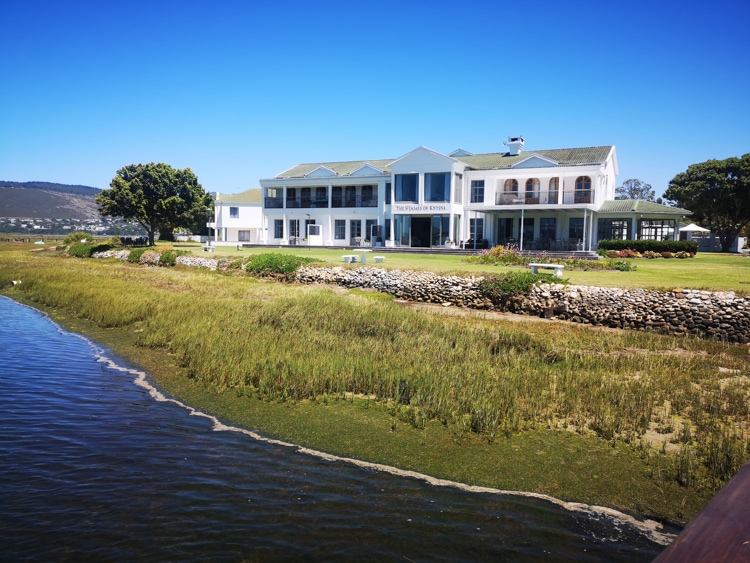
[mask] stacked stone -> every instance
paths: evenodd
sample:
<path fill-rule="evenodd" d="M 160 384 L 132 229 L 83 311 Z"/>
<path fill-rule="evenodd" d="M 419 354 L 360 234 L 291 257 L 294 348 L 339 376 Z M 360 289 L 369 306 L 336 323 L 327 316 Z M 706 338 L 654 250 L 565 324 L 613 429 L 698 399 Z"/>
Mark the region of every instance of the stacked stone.
<path fill-rule="evenodd" d="M 493 302 L 483 296 L 479 288 L 480 277 L 441 276 L 432 273 L 371 268 L 315 267 L 301 267 L 296 278 L 301 283 L 332 283 L 347 287 L 369 288 L 393 295 L 398 299 L 480 309 L 486 309 L 555 318 L 600 326 L 638 330 L 648 330 L 672 334 L 690 334 L 733 342 L 750 343 L 750 299 L 738 297 L 732 292 L 714 292 L 684 289 L 664 291 L 547 284 L 535 285 L 528 295 L 512 297 L 506 300 Z"/>
<path fill-rule="evenodd" d="M 297 281 L 301 283 L 332 283 L 346 287 L 368 288 L 392 295 L 396 298 L 415 302 L 434 303 L 472 308 L 492 308 L 493 304 L 483 297 L 478 285 L 481 278 L 454 276 L 442 276 L 429 272 L 406 271 L 364 267 L 353 269 L 338 267 L 301 267 L 297 273 Z"/>
<path fill-rule="evenodd" d="M 654 290 L 607 288 L 584 286 L 567 286 L 559 284 L 545 284 L 534 287 L 526 298 L 523 306 L 528 313 L 595 325 L 640 330 L 650 330 L 673 334 L 691 334 L 734 342 L 750 342 L 750 300 L 736 296 L 733 292 L 714 292 L 684 289 L 663 292 Z"/>

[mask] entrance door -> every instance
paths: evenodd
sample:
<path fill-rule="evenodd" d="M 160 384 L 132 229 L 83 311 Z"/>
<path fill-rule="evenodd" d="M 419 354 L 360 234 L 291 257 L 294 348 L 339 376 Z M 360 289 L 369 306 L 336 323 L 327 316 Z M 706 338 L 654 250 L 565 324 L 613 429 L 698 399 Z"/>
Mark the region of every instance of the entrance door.
<path fill-rule="evenodd" d="M 411 247 L 431 247 L 431 217 L 426 217 L 412 216 L 411 223 Z"/>

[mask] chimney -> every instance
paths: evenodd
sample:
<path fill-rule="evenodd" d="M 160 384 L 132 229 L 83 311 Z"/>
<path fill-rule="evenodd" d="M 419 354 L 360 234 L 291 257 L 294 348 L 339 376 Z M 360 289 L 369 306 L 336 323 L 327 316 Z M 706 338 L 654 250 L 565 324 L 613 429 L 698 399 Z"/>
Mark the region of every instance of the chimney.
<path fill-rule="evenodd" d="M 510 156 L 516 156 L 520 154 L 523 149 L 524 145 L 524 139 L 521 135 L 516 137 L 508 137 L 508 140 L 503 142 L 504 145 L 508 146 L 508 151 Z"/>

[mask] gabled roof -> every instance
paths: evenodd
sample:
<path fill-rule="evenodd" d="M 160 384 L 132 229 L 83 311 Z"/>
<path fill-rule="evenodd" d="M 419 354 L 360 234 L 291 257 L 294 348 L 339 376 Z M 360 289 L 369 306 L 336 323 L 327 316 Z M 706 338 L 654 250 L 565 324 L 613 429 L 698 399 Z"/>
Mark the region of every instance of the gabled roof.
<path fill-rule="evenodd" d="M 395 159 L 386 159 L 298 164 L 275 176 L 275 179 L 304 178 L 314 170 L 326 168 L 332 171 L 332 176 L 347 176 L 364 166 L 369 165 L 387 174 L 391 172 L 390 165 L 399 161 L 417 151 L 422 150 L 429 151 L 449 159 L 454 159 L 463 163 L 472 169 L 501 169 L 510 168 L 514 165 L 535 155 L 544 159 L 554 162 L 559 166 L 575 166 L 605 163 L 610 153 L 615 147 L 611 146 L 542 150 L 522 152 L 518 155 L 512 156 L 509 152 L 480 154 L 463 156 L 454 151 L 451 155 L 445 155 L 424 147 L 420 147 Z"/>
<path fill-rule="evenodd" d="M 373 167 L 384 171 L 388 173 L 390 172 L 386 165 L 394 159 L 380 159 L 378 160 L 367 160 L 353 161 L 337 162 L 315 163 L 299 164 L 275 176 L 276 179 L 293 178 L 302 178 L 306 176 L 315 169 L 324 167 L 331 170 L 337 176 L 346 176 L 368 164 Z"/>
<path fill-rule="evenodd" d="M 304 174 L 304 177 L 311 177 L 315 178 L 336 176 L 338 174 L 328 167 L 323 165 L 319 165 L 319 166 Z"/>
<path fill-rule="evenodd" d="M 643 200 L 635 200 L 629 199 L 627 200 L 609 200 L 604 202 L 598 212 L 601 213 L 656 213 L 682 215 L 688 215 L 693 213 L 683 208 L 673 207 Z"/>
<path fill-rule="evenodd" d="M 605 163 L 613 147 L 609 146 L 561 149 L 541 150 L 536 150 L 513 155 L 508 152 L 481 154 L 470 156 L 456 156 L 455 158 L 473 169 L 495 169 L 510 168 L 514 165 L 534 155 L 557 162 L 559 166 L 573 166 L 591 164 L 600 164 Z"/>
<path fill-rule="evenodd" d="M 252 188 L 236 194 L 218 194 L 218 203 L 235 203 L 260 204 L 262 201 L 262 188 Z"/>

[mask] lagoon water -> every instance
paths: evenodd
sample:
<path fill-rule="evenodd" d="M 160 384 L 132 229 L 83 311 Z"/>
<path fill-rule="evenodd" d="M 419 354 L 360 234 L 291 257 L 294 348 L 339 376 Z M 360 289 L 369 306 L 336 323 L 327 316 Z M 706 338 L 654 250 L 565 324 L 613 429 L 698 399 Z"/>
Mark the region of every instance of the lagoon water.
<path fill-rule="evenodd" d="M 234 431 L 216 431 L 216 422 L 172 401 L 165 401 L 137 379 L 135 370 L 117 368 L 128 364 L 90 341 L 62 330 L 41 313 L 0 297 L 0 552 L 3 560 L 106 561 L 374 560 L 437 561 L 649 561 L 665 548 L 645 532 L 618 519 L 591 511 L 570 510 L 544 500 L 489 493 L 474 493 L 315 456 Z"/>

